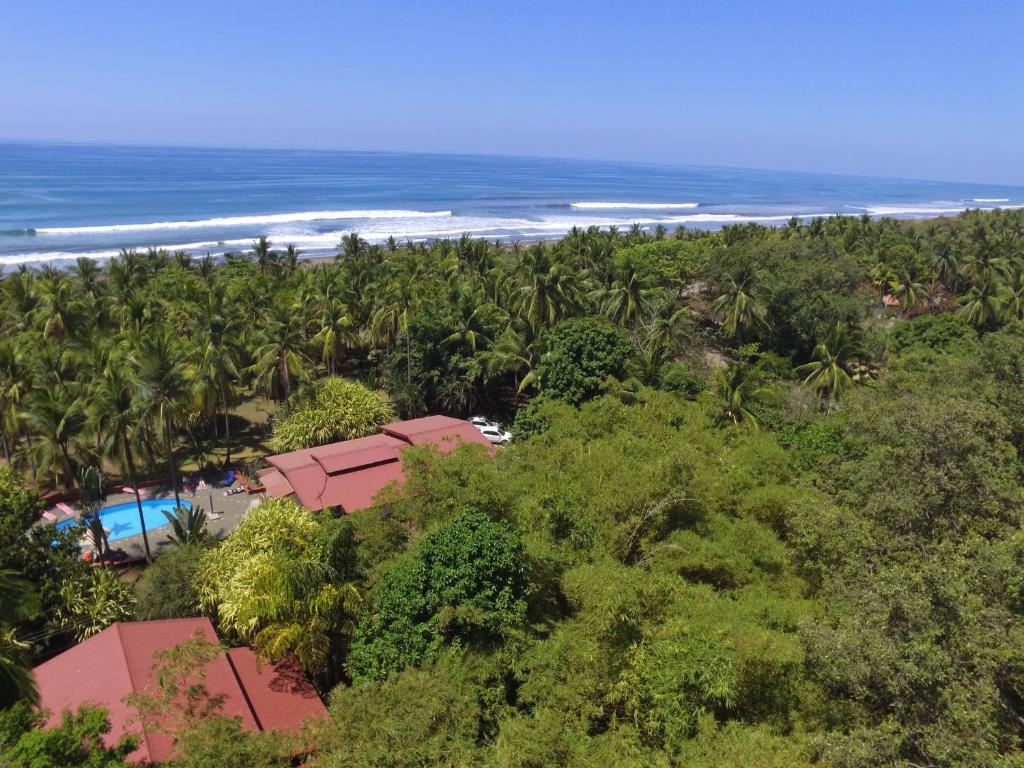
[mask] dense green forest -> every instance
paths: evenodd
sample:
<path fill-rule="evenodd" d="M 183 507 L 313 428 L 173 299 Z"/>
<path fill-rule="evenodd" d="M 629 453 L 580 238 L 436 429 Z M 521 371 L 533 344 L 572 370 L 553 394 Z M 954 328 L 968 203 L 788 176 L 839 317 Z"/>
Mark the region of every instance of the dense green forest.
<path fill-rule="evenodd" d="M 104 713 L 83 709 L 52 731 L 38 730 L 27 667 L 118 619 L 211 615 L 226 643 L 251 643 L 268 660 L 293 653 L 330 702 L 330 718 L 292 740 L 247 734 L 223 717 L 179 718 L 176 766 L 285 766 L 302 744 L 314 765 L 675 766 L 1024 766 L 1024 458 L 1024 211 L 1003 211 L 923 222 L 841 217 L 773 229 L 747 224 L 714 232 L 574 231 L 554 244 L 506 245 L 471 239 L 371 246 L 352 234 L 333 261 L 311 265 L 263 240 L 222 262 L 160 252 L 126 253 L 103 267 L 83 260 L 70 270 L 15 271 L 0 281 L 0 423 L 6 467 L 0 466 L 0 706 L 0 762 L 15 765 L 121 766 L 126 749 L 99 746 Z M 271 444 L 287 448 L 338 437 L 331 397 L 366 416 L 367 430 L 396 415 L 485 413 L 513 425 L 515 441 L 492 458 L 473 445 L 443 457 L 423 448 L 407 450 L 407 487 L 387 491 L 377 507 L 340 518 L 304 510 L 288 500 L 264 502 L 221 542 L 182 522 L 177 544 L 158 555 L 135 586 L 79 562 L 73 538 L 39 526 L 38 492 L 88 485 L 90 467 L 125 481 L 178 476 L 182 465 L 217 467 L 250 460 Z M 248 403 L 263 399 L 282 404 L 273 424 L 260 428 L 240 419 Z"/>

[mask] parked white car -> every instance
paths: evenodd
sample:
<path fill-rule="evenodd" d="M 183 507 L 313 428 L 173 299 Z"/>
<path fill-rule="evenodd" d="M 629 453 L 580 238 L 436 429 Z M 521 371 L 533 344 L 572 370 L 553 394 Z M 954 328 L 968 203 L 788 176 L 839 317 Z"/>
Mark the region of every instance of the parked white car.
<path fill-rule="evenodd" d="M 479 416 L 472 416 L 467 420 L 479 429 L 487 427 L 500 429 L 500 425 L 497 423 L 485 417 Z"/>
<path fill-rule="evenodd" d="M 505 446 L 512 438 L 512 434 L 500 428 L 500 426 L 491 426 L 477 427 L 481 433 L 490 443 Z"/>

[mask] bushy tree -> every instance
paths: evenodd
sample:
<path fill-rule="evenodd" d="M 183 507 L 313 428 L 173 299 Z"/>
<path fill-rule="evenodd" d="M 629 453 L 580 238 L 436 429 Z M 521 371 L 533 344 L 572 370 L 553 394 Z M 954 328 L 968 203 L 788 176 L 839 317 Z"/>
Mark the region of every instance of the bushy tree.
<path fill-rule="evenodd" d="M 469 511 L 424 537 L 417 552 L 399 562 L 374 589 L 372 610 L 358 627 L 350 658 L 353 679 L 357 682 L 385 679 L 391 674 L 434 657 L 446 646 L 476 645 L 498 640 L 507 632 L 521 628 L 525 622 L 528 587 L 521 539 L 509 525 L 492 521 L 477 511 Z"/>
<path fill-rule="evenodd" d="M 206 548 L 199 544 L 185 544 L 180 546 L 166 548 L 142 574 L 135 586 L 136 602 L 136 617 L 141 620 L 180 618 L 200 615 L 198 587 L 198 569 Z"/>
<path fill-rule="evenodd" d="M 576 319 L 563 322 L 552 332 L 548 348 L 537 371 L 543 397 L 562 399 L 576 406 L 601 393 L 604 383 L 609 377 L 622 378 L 634 348 L 622 333 L 606 322 L 592 319 Z"/>
<path fill-rule="evenodd" d="M 0 712 L 0 763 L 6 766 L 32 768 L 125 768 L 130 764 L 125 760 L 136 748 L 137 742 L 134 736 L 124 736 L 115 746 L 107 747 L 105 740 L 111 729 L 107 710 L 83 706 L 74 712 L 66 711 L 57 727 L 43 729 L 48 715 L 44 712 L 34 712 L 23 702 Z"/>
<path fill-rule="evenodd" d="M 275 423 L 271 440 L 271 449 L 277 452 L 291 451 L 374 434 L 385 424 L 394 419 L 394 413 L 390 406 L 380 395 L 361 384 L 332 376 L 299 391 L 288 401 L 286 413 Z"/>
<path fill-rule="evenodd" d="M 361 599 L 354 585 L 354 539 L 349 521 L 315 516 L 289 499 L 269 499 L 247 514 L 238 528 L 219 545 L 202 555 L 198 573 L 200 604 L 206 609 L 216 611 L 220 629 L 228 636 L 253 645 L 267 659 L 278 660 L 293 652 L 307 671 L 330 675 L 337 674 L 340 656 L 347 643 Z"/>

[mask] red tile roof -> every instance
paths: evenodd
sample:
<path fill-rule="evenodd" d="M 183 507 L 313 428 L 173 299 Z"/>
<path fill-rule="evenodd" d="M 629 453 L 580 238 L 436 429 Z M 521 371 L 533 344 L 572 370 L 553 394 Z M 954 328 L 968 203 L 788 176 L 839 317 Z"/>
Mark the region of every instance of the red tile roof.
<path fill-rule="evenodd" d="M 130 693 L 144 691 L 154 682 L 151 670 L 154 654 L 183 642 L 199 631 L 212 642 L 219 641 L 208 617 L 156 621 L 116 623 L 94 636 L 35 668 L 34 672 L 40 695 L 40 707 L 50 712 L 48 725 L 58 725 L 64 710 L 76 708 L 84 703 L 100 704 L 109 710 L 112 729 L 106 738 L 112 745 L 125 733 L 139 734 L 139 746 L 130 759 L 141 762 L 158 762 L 168 759 L 173 751 L 173 738 L 167 734 L 141 731 L 135 711 L 123 702 Z M 207 689 L 212 696 L 224 696 L 220 714 L 240 717 L 245 730 L 272 730 L 297 727 L 304 719 L 326 712 L 324 706 L 307 681 L 289 662 L 273 665 L 267 664 L 259 672 L 249 649 L 233 649 L 211 661 L 205 669 Z"/>
<path fill-rule="evenodd" d="M 423 418 L 397 422 L 383 426 L 381 434 L 268 457 L 271 468 L 258 473 L 268 496 L 277 498 L 295 494 L 301 504 L 314 511 L 337 506 L 347 513 L 370 507 L 377 493 L 392 482 L 401 482 L 404 476 L 400 451 L 411 445 L 434 444 L 445 454 L 463 443 L 477 443 L 492 449 L 487 440 L 468 422 L 444 416 L 430 416 Z"/>

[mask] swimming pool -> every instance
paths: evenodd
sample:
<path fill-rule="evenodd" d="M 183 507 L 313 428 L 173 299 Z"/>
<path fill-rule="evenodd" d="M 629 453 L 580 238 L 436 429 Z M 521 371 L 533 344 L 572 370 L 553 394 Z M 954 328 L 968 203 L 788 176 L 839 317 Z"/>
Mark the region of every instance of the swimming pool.
<path fill-rule="evenodd" d="M 104 527 L 109 530 L 108 541 L 113 541 L 140 534 L 141 530 L 137 503 L 133 501 L 101 508 L 100 515 Z M 149 499 L 141 501 L 147 532 L 169 524 L 163 512 L 173 513 L 176 504 L 173 498 Z M 76 523 L 72 520 L 64 520 L 56 524 L 58 529 L 64 529 Z M 180 506 L 191 509 L 191 503 L 183 499 Z"/>

